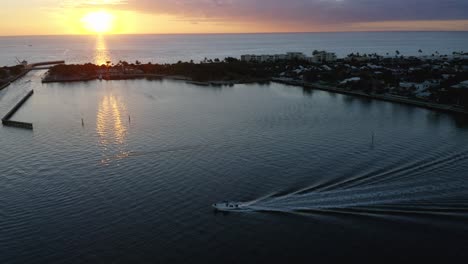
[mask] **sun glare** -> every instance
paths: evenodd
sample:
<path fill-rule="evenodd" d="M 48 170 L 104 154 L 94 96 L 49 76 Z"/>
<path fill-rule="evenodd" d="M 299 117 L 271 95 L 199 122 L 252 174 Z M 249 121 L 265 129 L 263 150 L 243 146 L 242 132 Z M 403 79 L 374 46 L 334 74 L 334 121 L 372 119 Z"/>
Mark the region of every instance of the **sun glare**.
<path fill-rule="evenodd" d="M 112 30 L 114 17 L 113 15 L 105 11 L 99 11 L 97 12 L 92 12 L 85 15 L 81 20 L 84 26 L 88 31 L 96 33 L 107 33 L 111 31 Z"/>

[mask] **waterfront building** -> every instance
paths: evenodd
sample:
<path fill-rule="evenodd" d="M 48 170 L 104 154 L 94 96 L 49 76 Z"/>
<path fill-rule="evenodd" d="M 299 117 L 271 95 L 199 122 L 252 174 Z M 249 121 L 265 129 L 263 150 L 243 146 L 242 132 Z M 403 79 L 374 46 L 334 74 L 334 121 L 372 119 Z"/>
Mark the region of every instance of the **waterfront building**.
<path fill-rule="evenodd" d="M 452 86 L 452 88 L 457 89 L 467 89 L 468 91 L 468 80 L 467 80 L 465 81 L 464 81 L 456 85 Z"/>
<path fill-rule="evenodd" d="M 311 62 L 314 63 L 318 63 L 335 62 L 337 59 L 337 57 L 335 53 L 328 52 L 324 51 L 315 51 L 310 59 Z"/>
<path fill-rule="evenodd" d="M 307 57 L 304 53 L 300 52 L 288 52 L 285 54 L 263 55 L 257 55 L 251 54 L 241 55 L 241 61 L 248 62 L 273 62 L 285 60 L 307 60 L 311 61 L 311 58 Z M 323 62 L 331 62 L 336 61 L 336 55 L 333 53 L 329 53 L 325 52 L 320 54 L 321 57 L 318 59 Z"/>
<path fill-rule="evenodd" d="M 413 88 L 419 91 L 420 90 L 425 90 L 431 88 L 438 87 L 436 86 L 440 85 L 440 81 L 436 80 L 429 80 L 421 83 L 407 82 L 400 82 L 399 85 L 401 88 L 405 88 L 408 89 Z"/>
<path fill-rule="evenodd" d="M 350 54 L 345 59 L 345 61 L 354 62 L 365 62 L 370 61 L 370 57 L 366 56 L 368 55 Z"/>
<path fill-rule="evenodd" d="M 305 59 L 306 57 L 303 53 L 297 52 L 288 52 L 287 54 L 283 54 L 265 55 L 252 55 L 254 54 L 241 55 L 241 61 L 248 62 L 272 62 L 284 60 L 292 60 L 299 59 L 297 60 Z"/>
<path fill-rule="evenodd" d="M 241 55 L 241 61 L 248 62 L 252 61 L 252 57 L 256 55 Z"/>
<path fill-rule="evenodd" d="M 286 57 L 289 60 L 302 60 L 306 59 L 306 57 L 304 53 L 300 52 L 287 52 Z"/>

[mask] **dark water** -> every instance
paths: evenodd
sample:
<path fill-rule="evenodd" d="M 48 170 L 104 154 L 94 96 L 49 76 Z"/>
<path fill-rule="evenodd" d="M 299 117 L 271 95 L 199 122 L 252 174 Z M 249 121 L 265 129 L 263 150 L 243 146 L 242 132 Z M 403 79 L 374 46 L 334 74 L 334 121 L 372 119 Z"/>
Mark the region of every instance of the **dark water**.
<path fill-rule="evenodd" d="M 68 36 L 0 37 L 0 66 L 16 64 L 16 57 L 32 62 L 54 60 L 64 60 L 68 63 L 84 63 L 91 62 L 102 64 L 109 60 L 116 63 L 120 60 L 132 62 L 139 60 L 143 62 L 167 62 L 188 61 L 192 59 L 197 62 L 202 60 L 206 57 L 210 58 L 239 57 L 243 54 L 274 54 L 295 51 L 305 52 L 309 57 L 314 49 L 336 52 L 340 58 L 354 52 L 396 55 L 394 51 L 399 50 L 402 55 L 431 55 L 437 51 L 441 54 L 451 54 L 455 51 L 467 51 L 468 32 L 366 32 L 354 33 L 309 33 L 287 34 L 230 34 L 200 35 L 111 35 L 102 37 L 90 36 Z M 420 48 L 423 53 L 419 53 Z"/>
<path fill-rule="evenodd" d="M 27 76 L 0 93 L 0 115 L 4 114 L 31 88 L 36 92 L 13 119 L 34 122 L 34 131 L 0 127 L 0 263 L 213 263 L 310 262 L 389 260 L 440 260 L 448 263 L 468 257 L 468 123 L 466 119 L 423 109 L 276 84 L 266 85 L 237 85 L 233 87 L 199 87 L 175 81 L 152 81 L 140 80 L 40 85 L 41 71 Z M 255 206 L 249 212 L 225 214 L 212 212 L 211 204 L 225 199 L 250 202 Z"/>

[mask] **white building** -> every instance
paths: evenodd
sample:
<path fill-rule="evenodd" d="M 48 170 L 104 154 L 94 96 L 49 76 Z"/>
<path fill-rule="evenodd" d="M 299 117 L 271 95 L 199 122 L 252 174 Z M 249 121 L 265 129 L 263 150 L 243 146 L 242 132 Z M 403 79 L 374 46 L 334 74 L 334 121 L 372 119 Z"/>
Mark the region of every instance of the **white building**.
<path fill-rule="evenodd" d="M 417 90 L 425 90 L 433 87 L 437 87 L 440 83 L 440 81 L 436 81 L 434 80 L 432 81 L 426 81 L 421 83 L 407 82 L 400 82 L 399 86 L 403 88 L 409 89 L 410 88 L 414 88 Z"/>
<path fill-rule="evenodd" d="M 305 53 L 304 55 L 302 52 L 287 52 L 286 57 L 289 60 L 293 60 L 297 59 L 298 60 L 302 60 L 306 59 Z"/>
<path fill-rule="evenodd" d="M 319 51 L 313 53 L 311 58 L 310 59 L 311 62 L 316 63 L 335 62 L 337 59 L 337 57 L 335 53 L 328 52 L 324 51 Z"/>
<path fill-rule="evenodd" d="M 468 89 L 468 80 L 464 81 L 456 85 L 452 86 L 452 88 L 459 89 Z"/>
<path fill-rule="evenodd" d="M 275 56 L 274 54 L 275 61 L 286 60 L 287 57 L 286 54 L 276 54 Z"/>
<path fill-rule="evenodd" d="M 241 57 L 241 61 L 248 62 L 272 62 L 286 59 L 286 55 L 282 54 L 277 54 L 275 55 L 242 55 Z"/>
<path fill-rule="evenodd" d="M 252 61 L 252 56 L 255 56 L 253 55 L 241 55 L 241 61 L 248 62 Z"/>
<path fill-rule="evenodd" d="M 324 51 L 319 52 L 315 52 L 312 57 L 307 57 L 304 53 L 300 52 L 288 52 L 285 54 L 263 55 L 252 55 L 254 54 L 241 55 L 241 61 L 248 62 L 272 62 L 284 60 L 307 60 L 311 62 L 316 63 L 334 62 L 338 59 L 335 53 L 331 53 Z"/>
<path fill-rule="evenodd" d="M 288 52 L 287 54 L 283 54 L 265 55 L 241 55 L 241 61 L 248 62 L 272 62 L 284 60 L 304 59 L 306 58 L 304 54 L 299 52 Z"/>

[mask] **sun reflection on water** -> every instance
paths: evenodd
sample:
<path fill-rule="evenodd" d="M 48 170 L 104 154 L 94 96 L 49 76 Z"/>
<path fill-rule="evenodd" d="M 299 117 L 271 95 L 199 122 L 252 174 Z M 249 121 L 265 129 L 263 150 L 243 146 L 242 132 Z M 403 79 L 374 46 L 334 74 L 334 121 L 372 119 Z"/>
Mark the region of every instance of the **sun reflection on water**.
<path fill-rule="evenodd" d="M 96 41 L 95 51 L 94 58 L 94 63 L 97 65 L 104 65 L 109 61 L 111 61 L 109 50 L 107 49 L 107 45 L 105 39 L 103 35 L 98 35 Z"/>
<path fill-rule="evenodd" d="M 102 164 L 108 164 L 114 160 L 119 160 L 129 156 L 130 152 L 126 150 L 126 143 L 128 128 L 124 120 L 127 120 L 123 117 L 127 111 L 125 104 L 114 95 L 105 95 L 102 99 L 99 104 L 97 115 L 96 130 L 99 137 L 99 143 L 103 150 L 103 158 L 101 161 Z"/>

